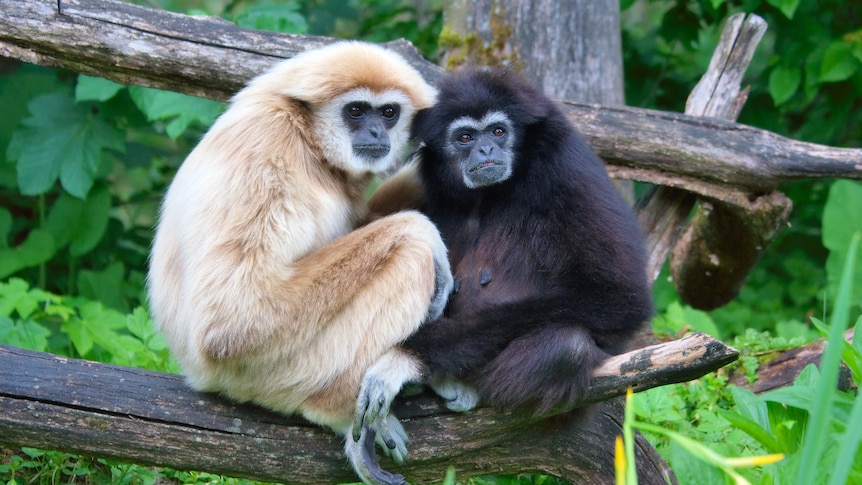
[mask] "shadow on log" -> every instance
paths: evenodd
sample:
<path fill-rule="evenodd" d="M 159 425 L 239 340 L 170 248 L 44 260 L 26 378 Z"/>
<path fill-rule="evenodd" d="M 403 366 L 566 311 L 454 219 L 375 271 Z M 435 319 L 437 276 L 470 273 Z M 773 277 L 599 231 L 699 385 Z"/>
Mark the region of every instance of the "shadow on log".
<path fill-rule="evenodd" d="M 343 457 L 341 437 L 298 418 L 282 416 L 251 405 L 238 405 L 214 395 L 195 392 L 186 385 L 181 376 L 67 358 L 0 345 L 0 443 L 14 447 L 25 446 L 59 450 L 150 465 L 212 472 L 267 481 L 311 483 L 355 482 L 355 476 Z M 614 437 L 620 433 L 620 398 L 597 404 L 587 425 L 567 414 L 533 419 L 483 408 L 464 414 L 449 412 L 436 397 L 424 394 L 397 400 L 395 409 L 410 437 L 409 459 L 402 467 L 384 460 L 386 468 L 403 474 L 412 482 L 440 481 L 450 465 L 456 469 L 459 479 L 485 474 L 535 472 L 557 476 L 573 483 L 614 483 Z M 631 385 L 638 391 L 699 377 L 737 359 L 737 351 L 703 334 L 692 334 L 676 341 L 651 346 L 611 358 L 597 370 L 583 405 L 619 396 Z M 664 484 L 671 473 L 649 444 L 639 436 L 637 443 L 638 472 L 643 484 Z"/>

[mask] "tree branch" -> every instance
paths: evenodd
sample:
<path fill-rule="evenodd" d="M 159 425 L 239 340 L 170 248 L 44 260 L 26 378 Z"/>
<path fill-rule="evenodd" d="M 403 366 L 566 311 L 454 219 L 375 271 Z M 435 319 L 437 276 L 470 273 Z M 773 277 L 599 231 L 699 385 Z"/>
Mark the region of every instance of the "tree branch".
<path fill-rule="evenodd" d="M 234 404 L 217 396 L 191 391 L 180 376 L 66 358 L 0 345 L 0 442 L 13 447 L 27 446 L 60 450 L 157 466 L 206 471 L 261 480 L 307 483 L 331 483 L 356 479 L 343 458 L 340 437 L 298 418 L 272 413 L 253 406 Z M 438 398 L 425 394 L 398 400 L 395 410 L 411 439 L 409 460 L 402 467 L 386 461 L 384 466 L 417 482 L 440 480 L 448 466 L 455 466 L 460 479 L 480 474 L 541 472 L 554 475 L 575 483 L 613 483 L 613 440 L 604 438 L 618 434 L 620 423 L 613 418 L 615 402 L 601 403 L 589 423 L 569 416 L 533 418 L 481 408 L 464 414 L 449 412 Z M 718 368 L 737 358 L 737 351 L 703 334 L 693 334 L 677 341 L 652 346 L 611 358 L 597 370 L 584 404 L 620 396 L 629 385 L 638 390 L 693 379 Z M 665 465 L 646 442 L 639 439 L 638 466 L 642 484 L 665 484 Z"/>
<path fill-rule="evenodd" d="M 328 38 L 271 33 L 241 29 L 221 19 L 183 15 L 144 8 L 114 0 L 59 0 L 60 11 L 55 0 L 4 0 L 0 5 L 0 55 L 36 64 L 64 68 L 129 84 L 138 84 L 223 100 L 278 60 L 334 40 Z M 565 111 L 599 154 L 611 165 L 613 175 L 677 187 L 722 199 L 728 191 L 744 198 L 746 193 L 769 191 L 785 179 L 820 177 L 862 178 L 862 149 L 835 148 L 790 140 L 766 131 L 726 121 L 633 108 L 564 103 Z M 402 40 L 387 45 L 400 52 L 432 82 L 442 74 L 439 68 L 421 58 L 409 43 Z"/>

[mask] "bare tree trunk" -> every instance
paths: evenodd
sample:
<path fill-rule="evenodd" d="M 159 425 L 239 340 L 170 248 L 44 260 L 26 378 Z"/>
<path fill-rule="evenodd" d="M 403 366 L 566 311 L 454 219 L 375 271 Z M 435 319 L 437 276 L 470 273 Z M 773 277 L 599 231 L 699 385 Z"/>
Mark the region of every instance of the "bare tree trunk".
<path fill-rule="evenodd" d="M 452 31 L 465 37 L 474 32 L 486 46 L 505 45 L 501 52 L 520 67 L 526 75 L 539 85 L 547 95 L 557 98 L 606 105 L 624 105 L 623 74 L 618 2 L 597 2 L 590 0 L 573 0 L 562 2 L 551 0 L 458 0 L 449 4 L 445 11 L 445 25 Z"/>

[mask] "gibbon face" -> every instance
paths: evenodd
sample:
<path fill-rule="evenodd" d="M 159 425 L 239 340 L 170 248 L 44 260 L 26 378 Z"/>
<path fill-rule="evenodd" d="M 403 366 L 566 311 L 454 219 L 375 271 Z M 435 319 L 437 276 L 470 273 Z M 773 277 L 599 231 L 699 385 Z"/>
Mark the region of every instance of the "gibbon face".
<path fill-rule="evenodd" d="M 349 91 L 325 104 L 320 113 L 319 132 L 318 136 L 330 139 L 332 143 L 324 145 L 324 157 L 331 163 L 351 173 L 382 172 L 391 167 L 401 154 L 398 150 L 407 144 L 409 132 L 408 121 L 412 116 L 414 110 L 408 98 L 401 92 L 394 89 L 376 93 L 367 88 L 358 88 Z"/>
<path fill-rule="evenodd" d="M 397 53 L 359 42 L 339 42 L 324 47 L 304 52 L 276 66 L 267 74 L 253 81 L 245 93 L 240 93 L 239 98 L 251 97 L 261 93 L 270 93 L 277 98 L 285 98 L 299 102 L 311 116 L 312 132 L 307 136 L 319 150 L 324 162 L 353 175 L 381 172 L 391 167 L 409 142 L 409 123 L 416 111 L 432 106 L 437 92 Z"/>
<path fill-rule="evenodd" d="M 450 164 L 456 165 L 453 169 L 462 176 L 463 183 L 469 188 L 473 189 L 485 187 L 503 182 L 511 177 L 513 171 L 515 135 L 511 121 L 505 113 L 491 110 L 479 119 L 466 116 L 458 118 L 449 125 L 446 136 L 445 150 Z"/>

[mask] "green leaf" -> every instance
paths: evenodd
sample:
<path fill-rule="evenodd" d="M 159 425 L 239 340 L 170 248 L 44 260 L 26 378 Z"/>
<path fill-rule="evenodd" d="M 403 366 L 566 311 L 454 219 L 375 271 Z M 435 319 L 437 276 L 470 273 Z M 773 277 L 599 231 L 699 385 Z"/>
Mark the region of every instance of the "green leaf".
<path fill-rule="evenodd" d="M 48 211 L 44 227 L 53 237 L 57 248 L 63 248 L 75 237 L 84 207 L 84 201 L 74 197 L 63 191 L 59 197 L 55 200 Z"/>
<path fill-rule="evenodd" d="M 14 133 L 7 150 L 8 158 L 17 162 L 18 182 L 21 192 L 25 195 L 37 195 L 47 192 L 59 178 L 64 189 L 76 197 L 84 198 L 92 185 L 94 176 L 99 166 L 101 154 L 104 149 L 124 151 L 124 137 L 122 132 L 91 113 L 88 107 L 74 104 L 70 97 L 61 92 L 37 97 L 27 105 L 32 116 L 22 121 L 21 126 Z"/>
<path fill-rule="evenodd" d="M 771 453 L 783 453 L 788 451 L 782 443 L 777 439 L 766 429 L 757 422 L 742 415 L 734 412 L 718 409 L 719 415 L 726 419 L 730 424 L 746 433 L 760 443 L 765 449 Z"/>
<path fill-rule="evenodd" d="M 11 278 L 7 283 L 0 283 L 0 316 L 11 316 L 13 311 L 17 312 L 19 317 L 26 319 L 36 310 L 39 304 L 47 298 L 47 294 L 38 288 L 31 289 L 26 281 L 19 278 Z"/>
<path fill-rule="evenodd" d="M 729 389 L 732 395 L 737 408 L 738 413 L 742 416 L 756 423 L 768 431 L 769 428 L 768 412 L 765 402 L 752 392 L 743 388 L 732 385 Z"/>
<path fill-rule="evenodd" d="M 859 448 L 860 441 L 862 441 L 862 398 L 857 397 L 854 401 L 850 417 L 847 422 L 845 431 L 837 440 L 841 445 L 838 458 L 831 470 L 829 485 L 842 485 L 846 483 L 851 483 L 848 478 L 856 462 L 855 457 Z"/>
<path fill-rule="evenodd" d="M 309 32 L 309 25 L 305 18 L 300 12 L 301 6 L 295 1 L 267 3 L 247 6 L 237 17 L 236 24 L 240 27 L 259 30 L 266 30 L 278 32 L 302 34 Z"/>
<path fill-rule="evenodd" d="M 826 266 L 829 292 L 833 301 L 837 294 L 838 284 L 847 259 L 850 242 L 855 232 L 862 231 L 862 201 L 862 182 L 846 180 L 837 180 L 831 185 L 822 216 L 822 236 L 823 244 L 829 251 Z M 862 264 L 855 264 L 853 270 L 852 284 L 853 290 L 850 302 L 850 306 L 862 304 Z"/>
<path fill-rule="evenodd" d="M 125 86 L 103 78 L 79 75 L 75 89 L 75 100 L 79 102 L 82 101 L 105 101 L 110 99 L 125 87 Z"/>
<path fill-rule="evenodd" d="M 107 185 L 97 185 L 87 196 L 84 204 L 83 211 L 79 220 L 76 232 L 70 246 L 70 255 L 75 256 L 80 256 L 92 250 L 101 239 L 106 230 L 110 214 L 111 204 L 111 196 Z"/>
<path fill-rule="evenodd" d="M 857 320 L 857 321 L 854 327 L 854 333 L 853 338 L 851 344 L 855 351 L 862 354 L 862 315 Z"/>
<path fill-rule="evenodd" d="M 129 90 L 130 95 L 137 106 L 145 115 L 149 121 L 169 121 L 166 127 L 167 134 L 173 139 L 178 138 L 192 123 L 197 122 L 205 127 L 209 127 L 221 111 L 224 105 L 219 102 L 168 91 L 142 87 L 132 86 Z"/>
<path fill-rule="evenodd" d="M 80 313 L 81 317 L 93 331 L 98 334 L 109 334 L 118 329 L 125 328 L 125 316 L 117 311 L 112 309 L 107 308 L 100 302 L 87 301 L 80 306 Z"/>
<path fill-rule="evenodd" d="M 61 325 L 60 330 L 66 334 L 80 356 L 85 357 L 90 353 L 94 345 L 94 341 L 89 330 L 82 320 L 76 317 L 72 317 Z"/>
<path fill-rule="evenodd" d="M 0 93 L 4 93 L 0 98 L 0 123 L 0 153 L 5 153 L 14 130 L 28 113 L 27 104 L 35 97 L 45 93 L 59 90 L 68 91 L 68 87 L 60 82 L 56 70 L 23 63 L 12 73 L 6 72 L 0 76 Z"/>
<path fill-rule="evenodd" d="M 637 416 L 642 417 L 651 422 L 660 422 L 665 421 L 674 422 L 686 419 L 684 414 L 680 409 L 686 404 L 674 393 L 670 393 L 663 389 L 651 389 L 651 390 L 635 394 L 631 403 Z"/>
<path fill-rule="evenodd" d="M 0 343 L 2 343 L 37 351 L 46 351 L 48 347 L 47 340 L 51 333 L 48 329 L 39 324 L 29 320 L 19 321 L 14 321 L 7 317 L 0 316 Z"/>
<path fill-rule="evenodd" d="M 55 246 L 53 237 L 46 231 L 39 229 L 33 229 L 29 233 L 25 241 L 17 247 L 4 249 L 0 250 L 0 278 L 4 278 L 22 269 L 39 265 L 51 259 L 55 253 Z"/>
<path fill-rule="evenodd" d="M 137 307 L 133 312 L 126 317 L 126 327 L 130 332 L 144 342 L 148 342 L 153 336 L 158 334 L 151 319 L 143 307 Z"/>
<path fill-rule="evenodd" d="M 778 65 L 770 74 L 768 82 L 768 89 L 775 105 L 777 106 L 782 104 L 792 97 L 797 91 L 801 82 L 801 70 L 796 66 L 788 66 Z"/>
<path fill-rule="evenodd" d="M 13 219 L 10 211 L 4 207 L 0 207 L 0 250 L 5 249 L 9 247 L 8 243 L 8 239 L 12 226 Z"/>
<path fill-rule="evenodd" d="M 107 185 L 97 183 L 83 201 L 63 192 L 52 205 L 48 213 L 44 227 L 54 238 L 57 249 L 61 248 L 71 243 L 69 250 L 72 256 L 79 256 L 91 251 L 101 239 L 105 232 L 110 217 L 111 201 L 111 195 Z"/>
<path fill-rule="evenodd" d="M 123 352 L 117 330 L 125 327 L 125 315 L 111 309 L 106 309 L 101 302 L 83 301 L 79 308 L 79 317 L 73 317 L 61 325 L 61 331 L 67 334 L 75 346 L 77 352 L 82 356 L 86 356 L 97 345 L 111 353 Z"/>
<path fill-rule="evenodd" d="M 836 41 L 829 45 L 826 49 L 820 69 L 820 73 L 819 77 L 821 82 L 834 82 L 843 81 L 850 78 L 856 71 L 860 65 L 859 61 L 853 56 L 853 49 L 851 44 L 841 41 Z"/>
<path fill-rule="evenodd" d="M 128 311 L 128 307 L 123 297 L 121 289 L 125 274 L 125 268 L 122 262 L 117 261 L 101 271 L 81 270 L 78 279 L 78 288 L 81 296 L 91 299 L 99 301 L 110 307 L 124 312 Z"/>
<path fill-rule="evenodd" d="M 788 19 L 792 19 L 799 4 L 801 0 L 767 0 L 767 3 L 779 9 Z"/>
<path fill-rule="evenodd" d="M 844 362 L 850 370 L 853 379 L 857 384 L 862 383 L 862 350 L 842 339 L 840 343 L 842 346 L 842 358 Z M 829 337 L 829 328 L 824 322 L 812 317 L 811 321 L 823 337 Z M 854 330 L 854 340 L 856 330 L 862 331 L 859 324 L 862 324 L 862 317 L 860 317 Z"/>
<path fill-rule="evenodd" d="M 635 0 L 621 0 L 620 5 L 620 11 L 622 12 L 626 10 L 632 6 L 635 2 Z"/>

